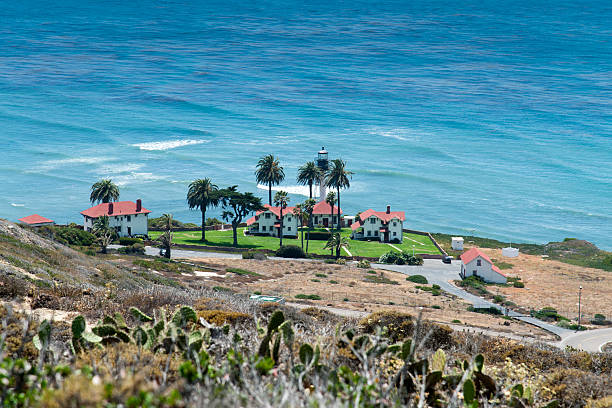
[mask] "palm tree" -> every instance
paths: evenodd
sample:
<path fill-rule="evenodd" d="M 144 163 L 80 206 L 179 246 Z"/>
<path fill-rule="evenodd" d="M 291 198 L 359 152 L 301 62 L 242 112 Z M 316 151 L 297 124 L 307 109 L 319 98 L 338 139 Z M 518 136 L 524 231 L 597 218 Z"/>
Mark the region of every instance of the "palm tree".
<path fill-rule="evenodd" d="M 332 228 L 333 226 L 333 208 L 336 203 L 336 193 L 332 191 L 330 191 L 327 195 L 325 199 L 326 203 L 330 205 L 330 212 L 332 216 L 332 220 L 330 221 L 332 224 Z"/>
<path fill-rule="evenodd" d="M 280 184 L 284 180 L 285 176 L 283 168 L 280 164 L 279 160 L 270 154 L 263 157 L 258 161 L 257 168 L 255 173 L 257 182 L 268 185 L 269 191 L 269 205 L 272 205 L 272 186 Z"/>
<path fill-rule="evenodd" d="M 100 245 L 102 254 L 107 254 L 107 246 L 111 244 L 115 235 L 115 232 L 111 228 L 109 224 L 109 217 L 105 215 L 97 218 L 93 225 L 93 233 L 96 237 L 97 241 Z"/>
<path fill-rule="evenodd" d="M 340 252 L 342 247 L 349 248 L 349 241 L 347 237 L 342 237 L 340 232 L 334 232 L 330 237 L 326 243 L 324 249 L 330 249 L 333 257 L 335 249 L 335 257 L 337 260 L 340 256 Z"/>
<path fill-rule="evenodd" d="M 339 231 L 341 227 L 340 210 L 340 189 L 350 188 L 350 179 L 352 179 L 353 172 L 346 170 L 346 162 L 340 159 L 333 159 L 330 169 L 327 174 L 326 185 L 331 188 L 336 188 L 337 192 L 337 206 L 338 210 L 337 228 Z"/>
<path fill-rule="evenodd" d="M 301 240 L 301 247 L 303 250 L 304 246 L 304 230 L 303 226 L 307 219 L 307 215 L 304 211 L 304 204 L 300 203 L 301 204 L 296 204 L 296 205 L 293 210 L 293 214 L 298 220 L 298 227 L 300 232 Z"/>
<path fill-rule="evenodd" d="M 303 206 L 303 210 L 307 216 L 308 221 L 307 223 L 308 227 L 308 231 L 306 245 L 306 254 L 308 251 L 309 242 L 311 227 L 312 229 L 312 215 L 314 207 L 316 203 L 317 202 L 313 199 L 308 199 L 304 202 Z"/>
<path fill-rule="evenodd" d="M 163 214 L 161 218 L 162 228 L 166 231 L 156 239 L 160 242 L 160 256 L 163 251 L 164 257 L 170 259 L 171 257 L 171 248 L 173 240 L 173 235 L 172 231 L 173 227 L 173 216 L 170 214 Z"/>
<path fill-rule="evenodd" d="M 321 169 L 316 165 L 314 161 L 309 161 L 299 168 L 297 178 L 297 182 L 302 185 L 309 185 L 309 198 L 312 199 L 313 195 L 312 186 L 318 181 L 319 181 L 322 175 Z"/>
<path fill-rule="evenodd" d="M 109 179 L 103 179 L 93 184 L 91 188 L 90 201 L 92 204 L 97 203 L 108 203 L 113 201 L 117 201 L 120 195 L 119 188 Z"/>
<path fill-rule="evenodd" d="M 190 209 L 200 208 L 201 214 L 201 227 L 202 225 L 201 241 L 205 241 L 205 230 L 206 219 L 205 214 L 208 207 L 215 207 L 219 205 L 219 198 L 217 194 L 219 187 L 211 182 L 210 178 L 196 179 L 191 183 L 190 183 L 187 195 L 187 202 Z"/>
<path fill-rule="evenodd" d="M 282 247 L 283 234 L 284 222 L 283 215 L 283 211 L 287 206 L 290 199 L 287 192 L 283 191 L 278 191 L 274 197 L 274 202 L 275 206 L 280 207 L 280 230 L 279 234 L 280 240 L 280 246 Z"/>

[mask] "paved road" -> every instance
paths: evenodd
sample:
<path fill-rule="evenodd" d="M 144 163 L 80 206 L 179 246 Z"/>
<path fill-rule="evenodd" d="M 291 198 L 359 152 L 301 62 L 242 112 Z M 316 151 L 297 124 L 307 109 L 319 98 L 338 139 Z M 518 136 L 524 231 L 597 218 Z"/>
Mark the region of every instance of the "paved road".
<path fill-rule="evenodd" d="M 426 259 L 423 266 L 393 265 L 375 264 L 376 268 L 391 270 L 409 275 L 421 274 L 427 278 L 430 284 L 438 284 L 444 290 L 469 302 L 476 308 L 486 308 L 493 307 L 505 313 L 505 308 L 499 305 L 472 294 L 448 282 L 459 279 L 460 263 L 455 261 L 451 264 L 444 264 L 440 260 Z M 538 319 L 509 310 L 507 315 L 530 324 L 534 325 L 557 335 L 562 339 L 574 333 L 573 331 L 549 324 Z"/>
<path fill-rule="evenodd" d="M 438 284 L 442 289 L 471 303 L 477 308 L 488 307 L 494 307 L 500 310 L 504 311 L 502 307 L 463 290 L 448 282 L 459 279 L 460 263 L 455 261 L 451 264 L 444 264 L 440 260 L 426 259 L 423 266 L 372 264 L 376 268 L 389 270 L 411 275 L 419 274 L 425 276 L 431 284 Z M 592 352 L 598 352 L 605 343 L 612 342 L 612 329 L 603 329 L 593 330 L 577 333 L 573 331 L 549 324 L 533 317 L 519 314 L 513 311 L 508 311 L 509 316 L 544 329 L 559 336 L 562 340 L 556 345 L 563 347 L 567 345 Z M 241 259 L 241 254 L 218 252 L 173 249 L 172 258 L 188 259 L 201 258 L 218 258 Z M 342 309 L 332 310 L 332 312 L 349 317 L 359 317 L 355 312 Z M 145 251 L 147 255 L 155 256 L 159 255 L 159 248 L 145 247 Z M 314 262 L 314 259 L 291 259 L 272 257 L 268 259 Z"/>
<path fill-rule="evenodd" d="M 589 351 L 602 351 L 602 347 L 607 343 L 612 341 L 612 328 L 608 328 L 606 329 L 602 329 L 578 332 L 564 338 L 559 344 L 561 347 L 570 346 L 576 348 L 580 348 Z"/>

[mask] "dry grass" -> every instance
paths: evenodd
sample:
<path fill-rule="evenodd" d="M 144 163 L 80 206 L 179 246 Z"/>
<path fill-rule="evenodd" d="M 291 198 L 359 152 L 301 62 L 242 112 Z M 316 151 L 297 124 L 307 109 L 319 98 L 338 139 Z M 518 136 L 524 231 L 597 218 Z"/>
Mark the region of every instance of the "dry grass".
<path fill-rule="evenodd" d="M 196 260 L 204 267 L 221 270 L 231 267 L 241 268 L 261 274 L 257 278 L 227 274 L 222 277 L 198 278 L 199 283 L 212 287 L 217 285 L 231 288 L 234 292 L 247 294 L 258 292 L 265 294 L 282 296 L 289 302 L 296 302 L 354 310 L 358 312 L 374 312 L 382 310 L 390 310 L 417 315 L 421 312 L 425 319 L 445 324 L 455 324 L 458 319 L 461 325 L 511 333 L 528 338 L 553 339 L 548 333 L 532 326 L 498 317 L 468 312 L 467 303 L 444 293 L 440 296 L 434 296 L 429 292 L 417 289 L 418 284 L 406 281 L 406 276 L 400 273 L 378 270 L 376 276 L 383 277 L 380 281 L 393 281 L 397 284 L 367 282 L 366 277 L 375 276 L 360 268 L 315 262 L 226 259 L 203 259 Z M 321 296 L 321 300 L 302 301 L 294 297 L 299 294 L 313 294 Z M 328 277 L 322 278 L 322 273 Z"/>
<path fill-rule="evenodd" d="M 554 307 L 562 315 L 573 319 L 577 317 L 578 311 L 577 307 L 579 286 L 583 287 L 581 300 L 582 314 L 585 318 L 592 318 L 595 313 L 600 313 L 612 319 L 612 274 L 603 270 L 581 267 L 543 258 L 539 256 L 522 254 L 517 258 L 502 258 L 500 249 L 482 249 L 489 257 L 506 261 L 513 264 L 513 268 L 502 271 L 509 276 L 519 276 L 525 284 L 525 288 L 504 287 L 499 289 L 499 293 L 521 306 L 538 310 L 547 306 Z M 491 291 L 496 293 L 498 288 L 492 287 Z"/>

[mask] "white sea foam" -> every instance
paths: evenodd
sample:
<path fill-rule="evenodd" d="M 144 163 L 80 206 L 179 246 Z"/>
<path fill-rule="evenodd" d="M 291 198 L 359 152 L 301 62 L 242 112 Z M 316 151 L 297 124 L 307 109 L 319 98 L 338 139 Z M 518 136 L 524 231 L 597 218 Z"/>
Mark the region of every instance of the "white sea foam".
<path fill-rule="evenodd" d="M 86 164 L 95 164 L 105 162 L 113 160 L 108 157 L 75 157 L 71 158 L 56 160 L 50 160 L 42 163 L 41 165 L 42 169 L 54 169 L 60 167 L 73 165 Z"/>
<path fill-rule="evenodd" d="M 153 151 L 163 151 L 185 146 L 192 145 L 196 145 L 205 143 L 210 142 L 207 140 L 183 139 L 181 140 L 174 140 L 166 141 L 150 142 L 137 144 L 133 144 L 132 147 L 137 147 L 142 150 Z"/>
<path fill-rule="evenodd" d="M 25 205 L 26 204 L 16 203 L 11 203 L 11 206 L 16 207 L 24 207 Z"/>
<path fill-rule="evenodd" d="M 400 128 L 385 129 L 376 127 L 369 130 L 368 133 L 372 135 L 380 136 L 388 138 L 391 138 L 402 141 L 411 141 L 416 142 L 421 140 L 422 134 L 412 129 Z"/>
<path fill-rule="evenodd" d="M 134 172 L 132 173 L 118 176 L 113 178 L 113 182 L 119 186 L 124 186 L 130 184 L 137 183 L 150 182 L 162 180 L 167 180 L 166 176 L 157 175 L 152 173 L 142 172 Z"/>
<path fill-rule="evenodd" d="M 284 191 L 288 193 L 293 194 L 305 196 L 309 196 L 309 186 L 295 185 L 293 186 L 272 186 L 272 191 Z M 266 185 L 258 184 L 257 188 L 268 191 L 268 186 Z M 318 196 L 318 187 L 313 186 L 313 196 Z"/>

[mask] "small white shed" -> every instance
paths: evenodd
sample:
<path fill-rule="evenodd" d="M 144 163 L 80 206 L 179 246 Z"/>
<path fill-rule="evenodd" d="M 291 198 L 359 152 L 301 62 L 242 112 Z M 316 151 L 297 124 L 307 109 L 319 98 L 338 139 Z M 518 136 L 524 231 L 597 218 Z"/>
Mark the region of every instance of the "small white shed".
<path fill-rule="evenodd" d="M 519 248 L 507 247 L 506 248 L 502 248 L 502 256 L 512 258 L 518 257 L 519 253 Z"/>
<path fill-rule="evenodd" d="M 451 246 L 452 249 L 455 250 L 463 250 L 463 247 L 464 241 L 462 237 L 452 237 Z"/>

